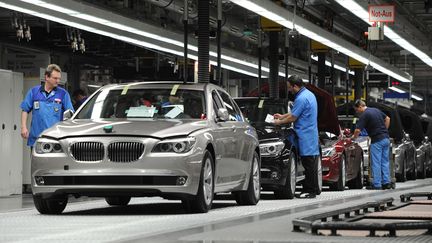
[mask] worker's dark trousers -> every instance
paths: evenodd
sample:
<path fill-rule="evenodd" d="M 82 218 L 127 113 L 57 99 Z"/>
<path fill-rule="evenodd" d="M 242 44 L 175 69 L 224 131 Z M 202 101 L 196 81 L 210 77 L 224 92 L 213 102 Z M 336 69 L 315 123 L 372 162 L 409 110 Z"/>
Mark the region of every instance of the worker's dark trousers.
<path fill-rule="evenodd" d="M 303 182 L 303 187 L 302 192 L 320 194 L 321 192 L 319 188 L 318 181 L 318 171 L 317 171 L 319 155 L 315 156 L 301 156 L 301 158 L 302 164 L 305 169 L 305 178 Z"/>

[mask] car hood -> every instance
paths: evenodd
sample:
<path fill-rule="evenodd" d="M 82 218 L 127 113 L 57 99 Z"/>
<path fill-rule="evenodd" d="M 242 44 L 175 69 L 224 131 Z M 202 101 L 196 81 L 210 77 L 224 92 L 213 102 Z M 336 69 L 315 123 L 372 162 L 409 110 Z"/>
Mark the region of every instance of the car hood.
<path fill-rule="evenodd" d="M 144 120 L 120 119 L 116 120 L 110 119 L 102 119 L 100 120 L 71 120 L 58 123 L 51 128 L 45 131 L 42 135 L 50 137 L 59 138 L 69 137 L 90 136 L 144 136 L 160 138 L 179 136 L 186 136 L 195 131 L 208 128 L 208 120 L 158 120 Z M 112 132 L 108 133 L 103 129 L 108 126 L 112 126 Z"/>
<path fill-rule="evenodd" d="M 317 100 L 318 108 L 318 127 L 319 131 L 330 132 L 338 136 L 340 134 L 340 130 L 338 118 L 335 103 L 332 95 L 326 91 L 322 89 L 310 84 L 306 84 L 305 87 L 314 94 Z"/>
<path fill-rule="evenodd" d="M 270 125 L 266 124 L 256 124 L 256 123 L 252 125 L 256 130 L 258 137 L 259 140 L 274 139 L 279 139 L 277 138 L 285 139 L 286 129 L 289 129 L 287 128 L 283 128 Z"/>

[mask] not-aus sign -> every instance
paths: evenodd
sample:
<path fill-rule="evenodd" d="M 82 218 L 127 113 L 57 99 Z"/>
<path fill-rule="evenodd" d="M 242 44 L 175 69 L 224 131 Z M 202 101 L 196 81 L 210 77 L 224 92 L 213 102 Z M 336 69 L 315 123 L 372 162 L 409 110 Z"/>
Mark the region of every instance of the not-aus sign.
<path fill-rule="evenodd" d="M 369 8 L 369 22 L 394 22 L 395 16 L 395 6 L 393 5 L 369 5 L 368 10 Z"/>

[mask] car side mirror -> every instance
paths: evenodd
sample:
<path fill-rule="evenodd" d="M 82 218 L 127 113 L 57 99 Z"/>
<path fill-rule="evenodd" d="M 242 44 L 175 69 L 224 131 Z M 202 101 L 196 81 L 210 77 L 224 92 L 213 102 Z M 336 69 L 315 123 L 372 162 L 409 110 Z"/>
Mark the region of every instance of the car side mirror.
<path fill-rule="evenodd" d="M 219 121 L 228 121 L 229 117 L 229 113 L 228 113 L 227 109 L 223 108 L 219 108 L 217 112 L 217 116 Z"/>
<path fill-rule="evenodd" d="M 347 128 L 346 127 L 343 131 L 344 136 L 349 136 L 353 133 L 351 133 L 351 129 Z"/>
<path fill-rule="evenodd" d="M 71 110 L 70 109 L 66 110 L 63 114 L 63 121 L 65 121 L 71 119 L 74 114 L 75 113 Z"/>

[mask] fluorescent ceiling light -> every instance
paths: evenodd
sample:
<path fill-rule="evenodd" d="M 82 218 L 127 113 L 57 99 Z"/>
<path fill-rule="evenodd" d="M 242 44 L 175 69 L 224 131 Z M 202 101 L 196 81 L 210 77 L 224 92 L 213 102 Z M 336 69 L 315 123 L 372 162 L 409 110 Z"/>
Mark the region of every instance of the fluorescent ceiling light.
<path fill-rule="evenodd" d="M 343 72 L 346 72 L 346 68 L 343 67 L 336 64 L 334 64 L 334 68 L 339 70 Z M 311 59 L 316 60 L 314 61 L 318 61 L 318 56 L 311 55 Z M 325 63 L 325 65 L 331 67 L 331 62 L 326 60 Z M 353 71 L 349 71 L 349 74 L 353 75 L 356 73 Z"/>
<path fill-rule="evenodd" d="M 54 4 L 41 0 L 19 0 L 22 2 L 35 5 L 44 8 L 66 14 L 72 17 L 95 23 L 100 24 L 123 31 L 129 32 L 133 34 L 182 47 L 184 47 L 183 42 L 172 39 L 159 35 L 148 32 L 119 23 L 113 21 L 88 14 L 72 9 L 63 7 L 58 4 Z M 115 34 L 78 23 L 46 14 L 37 12 L 6 3 L 0 2 L 0 7 L 2 7 L 29 14 L 45 19 L 94 33 L 120 40 L 136 45 L 169 53 L 174 54 L 179 56 L 183 56 L 183 52 L 163 47 L 159 45 L 126 36 Z M 249 62 L 225 55 L 221 55 L 221 59 L 228 61 L 250 67 L 258 70 L 258 65 L 253 63 Z M 250 76 L 257 77 L 257 74 L 243 69 L 222 63 L 220 67 L 233 71 L 245 74 Z M 271 13 L 265 13 L 266 10 L 256 5 L 256 10 L 262 11 L 264 15 L 272 19 L 277 19 L 283 22 L 284 18 Z M 198 47 L 193 45 L 188 44 L 188 49 L 198 52 Z M 268 72 L 270 71 L 268 67 L 262 66 L 261 68 L 263 72 Z M 187 56 L 195 61 L 198 57 L 190 54 Z M 217 57 L 217 52 L 210 51 L 210 56 Z M 214 61 L 210 61 L 212 65 L 218 65 Z M 279 72 L 279 76 L 283 76 L 286 74 Z M 268 77 L 263 75 L 262 78 L 266 78 Z"/>
<path fill-rule="evenodd" d="M 102 86 L 100 85 L 95 85 L 89 84 L 86 86 L 93 88 L 99 88 Z"/>
<path fill-rule="evenodd" d="M 102 18 L 97 17 L 76 11 L 65 8 L 59 7 L 57 6 L 58 11 L 69 15 L 75 17 L 88 21 L 100 24 L 117 29 L 150 38 L 167 43 L 175 45 L 180 47 L 184 47 L 184 42 L 175 40 L 158 35 L 148 32 L 144 31 L 109 20 Z M 230 57 L 225 55 L 221 55 L 221 58 L 232 62 L 258 69 L 258 65 L 245 61 Z M 28 0 L 20 0 L 35 5 L 46 8 L 53 9 L 54 5 L 40 0 L 36 1 Z M 198 51 L 198 47 L 190 44 L 188 44 L 188 49 L 194 51 Z M 269 72 L 269 67 L 262 67 L 262 71 Z M 217 58 L 217 53 L 211 51 L 210 55 Z M 244 71 L 242 73 L 247 73 L 251 74 L 250 72 Z M 183 54 L 177 54 L 175 55 L 183 56 Z M 78 27 L 77 28 L 83 29 L 85 28 Z M 167 50 L 157 49 L 163 51 Z M 253 77 L 258 75 L 254 74 Z M 272 14 L 271 17 L 275 17 Z M 127 41 L 133 43 L 135 42 Z"/>
<path fill-rule="evenodd" d="M 422 99 L 421 97 L 414 94 L 413 95 L 412 93 L 411 98 L 416 100 L 419 101 L 423 101 L 423 97 Z"/>
<path fill-rule="evenodd" d="M 401 89 L 394 86 L 390 87 L 389 88 L 389 89 L 399 93 L 406 93 L 406 91 Z"/>
<path fill-rule="evenodd" d="M 426 54 L 414 46 L 395 32 L 388 26 L 384 27 L 384 35 L 404 49 L 410 52 L 416 56 L 421 60 L 428 65 L 432 67 L 432 59 Z M 354 0 L 334 0 L 338 3 L 343 7 L 354 14 L 365 22 L 372 26 L 373 22 L 369 22 L 369 12 L 367 11 Z"/>
<path fill-rule="evenodd" d="M 391 86 L 393 87 L 389 87 L 389 89 L 399 93 L 407 93 L 407 91 L 403 90 L 403 89 L 395 87 L 396 86 Z M 411 98 L 416 100 L 418 101 L 422 101 L 423 99 L 423 98 L 415 94 L 411 93 Z"/>
<path fill-rule="evenodd" d="M 9 9 L 32 15 L 55 22 L 80 29 L 116 39 L 139 46 L 147 48 L 154 49 L 183 57 L 183 52 L 171 49 L 136 39 L 100 30 L 84 25 L 42 13 L 37 12 L 9 4 L 0 2 L 0 7 Z M 78 17 L 92 22 L 105 23 L 107 26 L 123 30 L 162 41 L 168 43 L 184 47 L 183 46 L 183 42 L 176 41 L 160 36 L 145 32 L 116 23 L 100 18 L 80 13 L 69 9 L 63 8 L 57 6 L 55 9 L 60 10 L 71 16 Z M 221 67 L 225 69 L 251 76 L 255 77 L 259 76 L 255 73 L 251 72 L 222 63 Z M 226 60 L 252 67 L 257 69 L 258 65 L 250 63 L 224 55 Z M 42 1 L 20 0 L 46 8 L 50 8 L 54 5 Z M 198 56 L 189 54 L 188 57 L 193 60 L 198 60 Z M 189 49 L 197 51 L 198 48 L 188 44 Z M 263 71 L 269 72 L 269 68 L 262 67 Z M 216 67 L 217 63 L 213 61 L 209 62 Z M 217 56 L 217 53 L 211 52 L 212 56 Z M 262 75 L 262 78 L 266 78 L 267 76 Z"/>
<path fill-rule="evenodd" d="M 396 73 L 386 68 L 372 60 L 370 55 L 366 56 L 358 54 L 355 52 L 350 50 L 342 45 L 343 44 L 336 43 L 326 38 L 318 33 L 316 33 L 303 26 L 298 21 L 295 26 L 298 31 L 303 35 L 309 38 L 319 42 L 333 49 L 343 53 L 365 64 L 369 64 L 380 71 L 399 80 L 403 82 L 410 82 L 413 81 Z M 276 11 L 269 10 L 254 3 L 258 0 L 232 0 L 230 1 L 240 6 L 258 14 L 278 23 L 284 27 L 292 29 L 293 25 L 292 21 L 273 12 Z M 268 6 L 272 5 L 276 6 L 276 4 L 269 2 L 265 2 Z M 276 7 L 267 7 L 270 9 Z M 281 8 L 278 5 L 277 8 Z"/>

